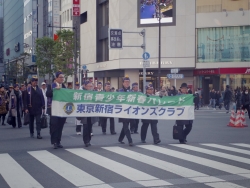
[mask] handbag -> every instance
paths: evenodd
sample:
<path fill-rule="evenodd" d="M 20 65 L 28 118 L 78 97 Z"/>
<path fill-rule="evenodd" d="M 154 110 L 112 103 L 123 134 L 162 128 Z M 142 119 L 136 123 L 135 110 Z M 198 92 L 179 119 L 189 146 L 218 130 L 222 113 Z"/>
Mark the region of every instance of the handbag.
<path fill-rule="evenodd" d="M 173 127 L 173 139 L 175 139 L 179 140 L 183 139 L 183 126 L 179 126 L 175 124 Z"/>
<path fill-rule="evenodd" d="M 7 123 L 10 125 L 13 125 L 14 121 L 14 117 L 12 115 L 10 111 L 7 119 Z"/>
<path fill-rule="evenodd" d="M 29 113 L 24 113 L 24 123 L 22 124 L 27 125 L 31 122 L 30 121 Z"/>
<path fill-rule="evenodd" d="M 41 129 L 47 128 L 48 126 L 47 120 L 47 116 L 44 114 L 42 114 L 41 119 Z"/>

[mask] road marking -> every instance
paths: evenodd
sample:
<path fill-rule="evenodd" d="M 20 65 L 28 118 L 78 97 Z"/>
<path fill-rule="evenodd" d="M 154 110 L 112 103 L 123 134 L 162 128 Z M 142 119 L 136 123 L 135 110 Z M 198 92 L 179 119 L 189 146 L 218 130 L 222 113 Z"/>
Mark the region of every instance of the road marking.
<path fill-rule="evenodd" d="M 100 185 L 104 186 L 108 188 L 112 187 L 106 184 L 102 181 L 87 173 L 80 169 L 65 161 L 45 150 L 41 150 L 43 151 L 36 151 L 28 152 L 28 153 L 42 163 L 61 176 L 70 182 L 74 185 L 79 187 L 80 186 L 96 186 Z"/>
<path fill-rule="evenodd" d="M 107 158 L 100 155 L 84 149 L 78 148 L 80 149 L 65 149 L 68 151 L 80 157 L 98 165 L 103 167 L 120 175 L 125 177 L 130 180 L 137 182 L 137 183 L 147 187 L 155 186 L 168 185 L 172 185 L 171 183 L 161 180 L 155 177 L 138 170 L 133 168 L 117 162 Z"/>
<path fill-rule="evenodd" d="M 3 178 L 11 188 L 43 188 L 43 186 L 38 182 L 24 169 L 8 154 L 0 154 L 0 174 L 1 174 Z"/>
<path fill-rule="evenodd" d="M 206 174 L 202 173 L 171 163 L 161 160 L 139 153 L 122 148 L 118 147 L 102 147 L 107 150 L 115 153 L 138 161 L 163 170 L 166 171 L 176 174 L 183 177 L 188 178 L 195 181 L 200 183 L 211 182 L 226 181 L 215 177 L 210 176 Z"/>
<path fill-rule="evenodd" d="M 216 144 L 200 144 L 203 145 L 216 148 L 224 150 L 231 151 L 243 154 L 250 155 L 250 151 L 242 149 L 240 149 L 232 147 L 225 146 Z"/>
<path fill-rule="evenodd" d="M 239 143 L 237 144 L 236 142 L 235 144 L 231 144 L 233 145 L 243 147 L 250 148 L 250 145 L 248 144 Z"/>
<path fill-rule="evenodd" d="M 192 162 L 205 166 L 216 169 L 222 171 L 227 172 L 231 174 L 244 174 L 250 173 L 250 170 L 245 169 L 238 167 L 226 164 L 208 159 L 189 154 L 161 147 L 157 146 L 149 145 L 144 145 L 146 146 L 140 145 L 142 146 L 137 146 L 139 147 L 153 151 L 167 155 L 184 160 Z M 180 145 L 170 144 L 170 145 L 186 149 L 184 145 Z"/>
<path fill-rule="evenodd" d="M 182 146 L 184 145 L 172 145 L 174 146 L 194 151 L 207 154 L 208 155 L 210 155 L 223 158 L 235 161 L 244 163 L 249 164 L 250 164 L 250 159 L 234 155 L 224 153 L 220 152 L 207 149 L 197 147 L 188 145 Z M 208 145 L 206 144 L 201 144 L 204 145 Z"/>
<path fill-rule="evenodd" d="M 218 182 L 216 183 L 208 183 L 204 184 L 212 187 L 215 188 L 245 188 L 245 187 L 237 185 L 233 183 L 227 182 Z"/>

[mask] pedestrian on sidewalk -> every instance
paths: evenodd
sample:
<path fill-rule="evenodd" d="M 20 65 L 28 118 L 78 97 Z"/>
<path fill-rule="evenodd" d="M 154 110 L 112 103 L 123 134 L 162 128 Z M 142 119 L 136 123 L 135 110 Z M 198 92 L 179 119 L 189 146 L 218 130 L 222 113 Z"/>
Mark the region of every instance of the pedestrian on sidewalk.
<path fill-rule="evenodd" d="M 5 126 L 5 123 L 4 123 L 7 112 L 6 105 L 8 101 L 8 97 L 3 85 L 1 85 L 0 88 L 0 124 L 1 122 L 1 118 L 2 120 L 2 125 Z"/>
<path fill-rule="evenodd" d="M 224 106 L 227 111 L 226 113 L 229 113 L 231 99 L 232 97 L 232 93 L 229 86 L 230 85 L 226 85 L 226 89 L 224 93 L 223 102 L 224 100 Z"/>
<path fill-rule="evenodd" d="M 250 120 L 250 97 L 249 90 L 247 89 L 243 92 L 241 100 L 242 107 L 242 110 L 245 110 L 243 111 L 247 110 L 249 118 Z"/>
<path fill-rule="evenodd" d="M 14 117 L 13 124 L 12 123 L 13 128 L 16 128 L 16 122 L 17 120 L 18 128 L 20 128 L 22 127 L 21 117 L 23 106 L 22 93 L 19 89 L 19 85 L 17 84 L 16 83 L 11 91 L 10 95 L 9 112 Z"/>

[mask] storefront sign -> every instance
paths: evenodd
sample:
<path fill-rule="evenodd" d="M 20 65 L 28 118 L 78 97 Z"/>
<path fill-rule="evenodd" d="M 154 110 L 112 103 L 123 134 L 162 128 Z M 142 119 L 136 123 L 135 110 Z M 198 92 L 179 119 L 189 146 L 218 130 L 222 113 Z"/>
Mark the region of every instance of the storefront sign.
<path fill-rule="evenodd" d="M 201 75 L 214 75 L 219 74 L 219 69 L 198 69 L 193 71 L 195 72 L 194 73 L 193 72 L 194 76 Z"/>
<path fill-rule="evenodd" d="M 250 68 L 220 68 L 220 74 L 250 74 Z"/>

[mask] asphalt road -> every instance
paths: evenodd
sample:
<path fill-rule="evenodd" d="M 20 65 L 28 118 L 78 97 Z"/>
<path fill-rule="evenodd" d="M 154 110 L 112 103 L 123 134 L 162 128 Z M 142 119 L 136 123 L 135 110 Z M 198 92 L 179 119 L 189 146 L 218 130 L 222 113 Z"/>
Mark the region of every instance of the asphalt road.
<path fill-rule="evenodd" d="M 50 144 L 49 128 L 42 130 L 43 139 L 41 140 L 29 137 L 29 131 L 27 125 L 20 129 L 14 129 L 9 125 L 0 127 L 0 188 L 5 188 L 9 187 L 18 188 L 38 188 L 42 187 L 49 188 L 59 188 L 87 187 L 96 188 L 115 187 L 119 188 L 140 187 L 202 188 L 211 187 L 220 188 L 235 187 L 233 188 L 250 187 L 250 128 L 235 128 L 227 127 L 230 118 L 230 114 L 226 114 L 224 110 L 212 110 L 202 109 L 195 112 L 195 120 L 193 125 L 193 129 L 187 139 L 188 145 L 180 145 L 177 141 L 172 139 L 172 128 L 175 121 L 159 121 L 158 126 L 158 131 L 162 142 L 157 146 L 153 145 L 152 137 L 150 127 L 147 134 L 146 144 L 140 143 L 140 135 L 134 133 L 132 136 L 135 146 L 129 147 L 125 138 L 126 145 L 119 144 L 118 139 L 121 128 L 121 124 L 116 121 L 116 135 L 111 135 L 107 130 L 107 135 L 103 135 L 100 127 L 94 124 L 93 129 L 94 135 L 91 142 L 92 146 L 85 149 L 81 136 L 76 135 L 74 122 L 74 118 L 68 118 L 63 132 L 62 143 L 64 147 L 63 149 L 54 150 Z M 249 118 L 246 118 L 249 126 L 250 122 Z"/>

